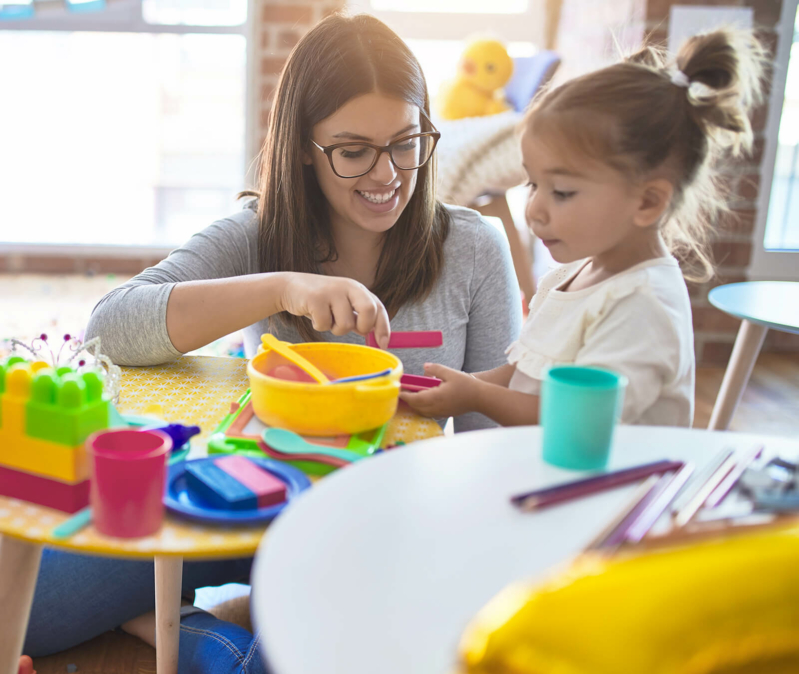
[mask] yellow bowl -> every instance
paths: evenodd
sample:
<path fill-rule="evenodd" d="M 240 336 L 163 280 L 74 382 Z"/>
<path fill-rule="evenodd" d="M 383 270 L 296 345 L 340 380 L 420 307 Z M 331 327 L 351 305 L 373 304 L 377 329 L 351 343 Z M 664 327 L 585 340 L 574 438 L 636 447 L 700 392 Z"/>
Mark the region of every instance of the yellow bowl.
<path fill-rule="evenodd" d="M 390 374 L 383 377 L 363 381 L 328 385 L 291 381 L 268 376 L 273 367 L 285 363 L 284 358 L 262 347 L 247 367 L 251 390 L 251 399 L 255 415 L 267 425 L 291 430 L 299 434 L 313 436 L 327 436 L 358 433 L 381 426 L 390 420 L 396 412 L 403 368 L 401 361 L 389 352 L 366 346 L 325 342 L 295 344 L 293 348 L 318 367 L 331 379 L 367 374 L 392 368 Z"/>

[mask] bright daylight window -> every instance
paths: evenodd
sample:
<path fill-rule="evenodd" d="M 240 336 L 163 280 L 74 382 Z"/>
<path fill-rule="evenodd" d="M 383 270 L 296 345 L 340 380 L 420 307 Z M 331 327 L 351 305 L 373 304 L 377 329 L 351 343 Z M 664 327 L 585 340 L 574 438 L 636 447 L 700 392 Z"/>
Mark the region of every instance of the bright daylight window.
<path fill-rule="evenodd" d="M 799 250 L 799 14 L 795 20 L 785 90 L 785 94 L 779 126 L 778 143 L 768 211 L 764 241 L 764 249 L 771 251 Z"/>
<path fill-rule="evenodd" d="M 205 226 L 236 209 L 235 194 L 244 187 L 245 166 L 246 0 L 121 0 L 95 15 L 55 17 L 49 14 L 14 22 L 13 30 L 0 23 L 0 89 L 4 101 L 0 108 L 0 243 L 70 244 L 174 247 Z M 126 7 L 124 20 L 112 9 Z"/>
<path fill-rule="evenodd" d="M 493 0 L 489 3 L 484 0 L 371 0 L 371 5 L 374 10 L 383 11 L 430 12 L 487 13 L 522 13 L 528 8 L 528 0 Z"/>

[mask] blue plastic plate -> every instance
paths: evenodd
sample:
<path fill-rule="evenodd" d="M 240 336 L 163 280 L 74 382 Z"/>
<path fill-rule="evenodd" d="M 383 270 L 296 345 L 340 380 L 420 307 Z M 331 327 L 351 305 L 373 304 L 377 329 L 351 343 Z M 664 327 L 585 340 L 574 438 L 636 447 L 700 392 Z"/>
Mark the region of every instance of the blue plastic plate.
<path fill-rule="evenodd" d="M 185 461 L 173 464 L 168 469 L 166 493 L 164 499 L 165 506 L 170 511 L 182 517 L 207 523 L 238 525 L 260 524 L 270 521 L 284 509 L 288 503 L 311 485 L 309 479 L 299 469 L 281 462 L 263 458 L 247 457 L 285 483 L 287 488 L 287 498 L 285 502 L 277 505 L 241 511 L 224 510 L 213 507 L 188 490 L 185 475 Z M 203 459 L 197 459 L 192 461 L 212 461 L 220 457 L 216 456 Z"/>

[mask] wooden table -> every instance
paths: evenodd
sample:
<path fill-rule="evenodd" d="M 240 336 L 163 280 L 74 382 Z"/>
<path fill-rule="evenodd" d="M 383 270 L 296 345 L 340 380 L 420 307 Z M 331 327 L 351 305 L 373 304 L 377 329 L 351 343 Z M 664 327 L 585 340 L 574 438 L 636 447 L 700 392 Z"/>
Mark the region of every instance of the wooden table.
<path fill-rule="evenodd" d="M 440 674 L 452 670 L 457 644 L 466 625 L 481 607 L 510 582 L 539 576 L 580 552 L 631 496 L 635 484 L 534 513 L 522 513 L 509 504 L 510 495 L 574 479 L 580 475 L 542 463 L 540 427 L 516 427 L 461 434 L 412 446 L 329 476 L 305 496 L 271 527 L 267 545 L 261 544 L 254 563 L 252 602 L 270 667 L 281 674 Z M 766 452 L 799 458 L 799 443 L 785 439 L 684 429 L 622 426 L 617 431 L 609 469 L 667 458 L 693 461 L 698 469 L 725 446 L 743 452 L 762 442 Z"/>
<path fill-rule="evenodd" d="M 102 536 L 91 525 L 67 540 L 53 539 L 51 530 L 71 516 L 58 511 L 0 496 L 0 663 L 0 674 L 15 674 L 23 645 L 43 546 L 56 547 L 79 553 L 134 559 L 155 559 L 157 643 L 157 669 L 160 674 L 174 674 L 177 670 L 182 563 L 184 559 L 207 560 L 253 556 L 264 533 L 265 526 L 229 528 L 209 526 L 168 516 L 163 527 L 156 535 L 139 539 L 118 539 Z M 204 357 L 184 357 L 169 365 L 146 368 L 123 368 L 122 388 L 118 408 L 122 414 L 154 413 L 164 420 L 199 425 L 203 432 L 192 440 L 192 455 L 203 456 L 205 440 L 249 386 L 244 359 Z M 396 416 L 386 433 L 386 442 L 410 441 L 442 433 L 434 422 L 405 414 Z"/>
<path fill-rule="evenodd" d="M 711 304 L 722 311 L 743 320 L 713 409 L 708 428 L 712 430 L 727 430 L 746 386 L 767 333 L 770 329 L 799 334 L 799 282 L 744 282 L 720 286 L 710 291 L 708 298 Z"/>

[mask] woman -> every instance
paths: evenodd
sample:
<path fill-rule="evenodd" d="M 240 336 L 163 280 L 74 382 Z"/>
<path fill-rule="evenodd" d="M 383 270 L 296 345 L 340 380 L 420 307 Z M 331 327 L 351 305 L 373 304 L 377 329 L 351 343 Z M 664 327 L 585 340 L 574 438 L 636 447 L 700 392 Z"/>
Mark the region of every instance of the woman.
<path fill-rule="evenodd" d="M 253 354 L 266 330 L 290 342 L 324 339 L 359 343 L 371 330 L 384 347 L 392 330 L 442 330 L 444 348 L 400 351 L 406 372 L 422 374 L 424 362 L 433 360 L 464 371 L 483 371 L 504 363 L 504 350 L 518 335 L 522 318 L 519 294 L 506 241 L 472 210 L 444 206 L 435 200 L 434 150 L 437 133 L 430 122 L 426 84 L 418 62 L 398 36 L 372 16 L 328 16 L 299 42 L 286 63 L 275 97 L 262 159 L 260 189 L 239 213 L 211 225 L 157 265 L 106 295 L 94 310 L 85 337 L 101 336 L 103 352 L 123 366 L 163 363 L 242 328 L 248 357 Z M 152 615 L 135 618 L 153 607 L 152 564 L 98 560 L 45 552 L 25 650 L 35 656 L 69 647 L 119 625 L 148 640 L 154 631 Z M 217 662 L 212 671 L 261 671 L 251 634 L 189 607 L 181 623 L 180 671 L 205 671 L 208 662 Z M 250 560 L 184 565 L 184 590 L 246 578 Z M 456 431 L 491 426 L 486 418 L 464 416 L 455 421 Z M 82 601 L 92 602 L 92 617 L 81 610 Z M 235 656 L 225 648 L 237 643 Z"/>

